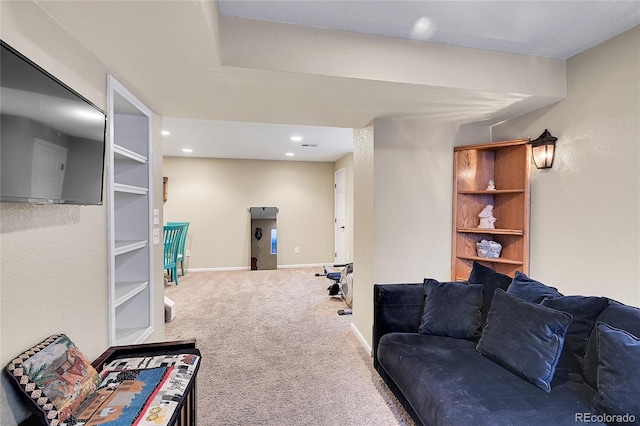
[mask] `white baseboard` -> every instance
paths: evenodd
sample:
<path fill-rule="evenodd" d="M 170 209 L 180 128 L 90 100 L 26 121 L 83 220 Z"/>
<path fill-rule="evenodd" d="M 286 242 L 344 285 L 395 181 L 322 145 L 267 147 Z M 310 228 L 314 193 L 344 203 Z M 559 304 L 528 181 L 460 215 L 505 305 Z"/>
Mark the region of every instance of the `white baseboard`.
<path fill-rule="evenodd" d="M 354 333 L 367 352 L 370 356 L 373 356 L 373 352 L 371 346 L 368 344 L 363 336 L 357 328 L 352 322 L 351 324 L 351 328 Z"/>
<path fill-rule="evenodd" d="M 246 270 L 250 270 L 250 267 L 246 266 L 247 267 L 244 266 L 240 267 L 229 267 L 207 268 L 190 268 L 185 270 L 185 272 L 204 272 L 225 271 L 233 271 Z"/>
<path fill-rule="evenodd" d="M 317 267 L 321 268 L 325 264 L 319 263 L 321 264 L 302 264 L 282 265 L 281 265 L 276 266 L 280 269 L 285 269 L 304 268 Z"/>
<path fill-rule="evenodd" d="M 250 266 L 241 266 L 239 267 L 227 267 L 205 268 L 191 268 L 185 269 L 185 272 L 202 272 L 225 271 L 231 271 L 250 270 Z M 281 265 L 277 265 L 277 269 L 283 269 L 306 268 L 317 267 L 322 268 L 323 262 L 318 264 L 303 264 Z"/>

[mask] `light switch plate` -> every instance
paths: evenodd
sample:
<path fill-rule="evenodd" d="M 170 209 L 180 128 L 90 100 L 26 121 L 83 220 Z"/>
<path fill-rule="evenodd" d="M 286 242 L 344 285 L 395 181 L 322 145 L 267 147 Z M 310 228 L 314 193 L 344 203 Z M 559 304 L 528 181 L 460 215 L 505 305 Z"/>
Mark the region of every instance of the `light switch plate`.
<path fill-rule="evenodd" d="M 153 231 L 153 237 L 154 245 L 155 245 L 159 244 L 160 238 L 160 232 L 159 228 L 154 228 Z"/>
<path fill-rule="evenodd" d="M 155 225 L 159 224 L 159 209 L 153 209 L 153 224 Z"/>

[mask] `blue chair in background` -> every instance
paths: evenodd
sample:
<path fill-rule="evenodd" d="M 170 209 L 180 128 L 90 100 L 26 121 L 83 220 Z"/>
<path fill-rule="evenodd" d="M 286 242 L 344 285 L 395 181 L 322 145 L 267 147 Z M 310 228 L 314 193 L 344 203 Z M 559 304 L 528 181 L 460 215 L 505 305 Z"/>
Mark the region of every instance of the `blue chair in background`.
<path fill-rule="evenodd" d="M 184 267 L 185 263 L 185 250 L 187 237 L 188 229 L 190 222 L 167 222 L 167 225 L 178 225 L 183 227 L 183 231 L 181 235 L 178 250 L 178 257 L 177 261 L 180 265 L 182 274 L 184 277 L 185 271 Z"/>
<path fill-rule="evenodd" d="M 175 284 L 178 285 L 177 265 L 178 261 L 178 253 L 179 245 L 183 229 L 183 225 L 164 225 L 164 269 L 168 271 L 171 280 L 175 281 Z"/>

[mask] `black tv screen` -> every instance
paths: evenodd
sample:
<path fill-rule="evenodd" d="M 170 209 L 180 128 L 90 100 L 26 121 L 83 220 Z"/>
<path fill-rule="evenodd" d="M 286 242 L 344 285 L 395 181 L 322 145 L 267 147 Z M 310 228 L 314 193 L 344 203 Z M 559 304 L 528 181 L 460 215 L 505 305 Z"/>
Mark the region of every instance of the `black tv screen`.
<path fill-rule="evenodd" d="M 103 182 L 105 147 L 106 113 L 57 79 L 1 40 L 0 73 L 0 201 L 19 201 L 39 203 L 95 205 L 103 203 Z"/>

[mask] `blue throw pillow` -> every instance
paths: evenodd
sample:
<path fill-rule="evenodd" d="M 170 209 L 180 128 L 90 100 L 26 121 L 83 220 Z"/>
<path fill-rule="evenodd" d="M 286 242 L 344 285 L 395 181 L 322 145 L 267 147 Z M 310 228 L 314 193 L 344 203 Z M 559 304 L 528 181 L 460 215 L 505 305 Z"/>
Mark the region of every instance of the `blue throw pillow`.
<path fill-rule="evenodd" d="M 640 309 L 613 300 L 609 300 L 609 304 L 596 320 L 605 323 L 615 328 L 623 330 L 635 336 L 640 336 Z M 596 340 L 597 340 L 597 334 L 594 327 L 587 344 L 585 355 L 583 359 L 583 373 L 585 381 L 593 388 L 596 388 L 598 360 Z"/>
<path fill-rule="evenodd" d="M 561 356 L 555 371 L 554 385 L 569 380 L 582 382 L 583 359 L 588 339 L 599 315 L 608 306 L 608 299 L 601 297 L 569 296 L 554 297 L 542 300 L 541 305 L 571 314 L 574 318 L 567 331 Z"/>
<path fill-rule="evenodd" d="M 558 297 L 563 295 L 558 292 L 556 288 L 548 286 L 530 278 L 520 271 L 516 271 L 515 275 L 512 282 L 508 288 L 506 293 L 511 294 L 531 303 L 539 303 L 547 297 Z"/>
<path fill-rule="evenodd" d="M 486 325 L 477 346 L 478 351 L 509 370 L 528 380 L 535 385 L 547 392 L 551 392 L 551 383 L 562 349 L 566 332 L 572 320 L 572 315 L 546 307 L 527 302 L 498 288 L 495 292 L 491 309 L 489 313 Z"/>
<path fill-rule="evenodd" d="M 480 336 L 482 296 L 483 285 L 469 285 L 465 282 L 439 282 L 433 279 L 424 279 L 424 286 L 425 298 L 419 333 L 458 338 L 476 338 Z"/>
<path fill-rule="evenodd" d="M 622 417 L 613 421 L 618 423 L 630 423 L 621 418 L 625 416 L 633 415 L 636 421 L 640 421 L 640 339 L 625 331 L 614 328 L 604 323 L 598 322 L 596 330 L 597 336 L 597 350 L 599 361 L 597 372 L 597 394 L 594 399 L 594 405 L 598 413 Z"/>
<path fill-rule="evenodd" d="M 483 327 L 486 323 L 486 319 L 491 306 L 494 293 L 497 288 L 500 288 L 506 291 L 512 281 L 512 278 L 508 276 L 497 272 L 491 268 L 474 261 L 473 263 L 471 272 L 468 280 L 470 284 L 480 284 L 484 286 L 483 295 L 483 302 L 481 312 L 482 316 L 481 321 Z"/>

